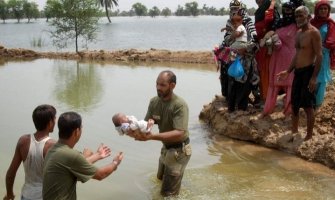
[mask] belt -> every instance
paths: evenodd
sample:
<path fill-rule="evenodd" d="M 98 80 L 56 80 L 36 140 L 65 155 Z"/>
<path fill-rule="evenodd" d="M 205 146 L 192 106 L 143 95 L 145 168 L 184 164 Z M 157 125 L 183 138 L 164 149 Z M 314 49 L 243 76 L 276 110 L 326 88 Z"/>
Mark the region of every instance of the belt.
<path fill-rule="evenodd" d="M 164 145 L 166 149 L 177 148 L 181 148 L 185 145 L 189 144 L 190 140 L 189 137 L 187 138 L 182 142 L 180 143 L 171 144 L 167 145 Z"/>

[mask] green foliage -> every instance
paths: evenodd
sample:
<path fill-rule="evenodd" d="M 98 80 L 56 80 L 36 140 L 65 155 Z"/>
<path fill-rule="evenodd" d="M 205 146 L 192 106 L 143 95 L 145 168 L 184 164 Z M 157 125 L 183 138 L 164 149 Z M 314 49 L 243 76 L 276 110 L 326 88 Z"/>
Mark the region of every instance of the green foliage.
<path fill-rule="evenodd" d="M 0 0 L 0 17 L 3 21 L 4 24 L 5 22 L 5 21 L 9 16 L 9 12 L 7 2 L 6 4 L 5 0 Z"/>
<path fill-rule="evenodd" d="M 198 16 L 199 14 L 198 3 L 194 1 L 193 2 L 187 3 L 185 5 L 185 12 L 188 13 L 193 16 Z"/>
<path fill-rule="evenodd" d="M 160 9 L 159 11 L 158 7 L 154 6 L 152 9 L 150 9 L 148 14 L 150 15 L 148 16 L 155 17 L 160 15 Z"/>
<path fill-rule="evenodd" d="M 14 16 L 18 21 L 18 24 L 23 17 L 24 15 L 23 7 L 24 1 L 22 0 L 9 0 L 7 6 L 8 4 L 8 8 L 11 9 L 12 12 Z"/>
<path fill-rule="evenodd" d="M 28 19 L 28 23 L 29 23 L 31 18 L 35 18 L 35 19 L 39 17 L 39 13 L 38 6 L 35 2 L 31 2 L 25 1 L 23 3 L 23 11 L 27 19 Z"/>
<path fill-rule="evenodd" d="M 110 24 L 111 22 L 111 20 L 109 14 L 109 9 L 113 8 L 114 6 L 118 6 L 118 0 L 97 0 L 97 3 L 101 5 L 101 6 L 105 8 L 105 10 L 106 16 L 109 22 Z"/>
<path fill-rule="evenodd" d="M 44 8 L 44 12 L 45 16 L 47 19 L 48 22 L 48 19 L 56 16 L 58 14 L 56 13 L 61 13 L 62 11 L 62 5 L 60 1 L 56 0 L 47 0 L 46 4 Z"/>
<path fill-rule="evenodd" d="M 168 17 L 166 16 L 171 16 L 172 13 L 170 9 L 166 7 L 167 8 L 162 9 L 161 14 L 163 16 Z"/>
<path fill-rule="evenodd" d="M 70 41 L 75 41 L 76 48 L 76 52 L 78 52 L 78 41 L 80 38 L 83 42 L 83 46 L 87 48 L 87 43 L 95 41 L 97 36 L 96 34 L 98 30 L 98 19 L 99 9 L 97 5 L 95 0 L 54 0 L 55 2 L 53 5 L 56 7 L 51 7 L 51 13 L 53 13 L 55 18 L 53 18 L 50 24 L 56 28 L 50 32 L 53 39 L 54 45 L 60 48 L 66 47 Z"/>
<path fill-rule="evenodd" d="M 132 9 L 133 9 L 137 16 L 146 16 L 147 14 L 147 7 L 140 3 L 136 3 L 132 5 Z"/>
<path fill-rule="evenodd" d="M 184 16 L 185 14 L 184 8 L 182 6 L 178 5 L 177 10 L 176 8 L 175 15 L 178 16 Z"/>

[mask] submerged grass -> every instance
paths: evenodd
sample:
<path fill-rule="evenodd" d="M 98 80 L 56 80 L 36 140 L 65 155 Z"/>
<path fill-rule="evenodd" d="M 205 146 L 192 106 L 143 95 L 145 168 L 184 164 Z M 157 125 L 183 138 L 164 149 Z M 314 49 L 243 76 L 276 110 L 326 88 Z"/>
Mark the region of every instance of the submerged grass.
<path fill-rule="evenodd" d="M 36 38 L 35 37 L 31 39 L 30 43 L 32 47 L 41 47 L 45 45 L 45 43 L 41 36 L 40 36 Z"/>

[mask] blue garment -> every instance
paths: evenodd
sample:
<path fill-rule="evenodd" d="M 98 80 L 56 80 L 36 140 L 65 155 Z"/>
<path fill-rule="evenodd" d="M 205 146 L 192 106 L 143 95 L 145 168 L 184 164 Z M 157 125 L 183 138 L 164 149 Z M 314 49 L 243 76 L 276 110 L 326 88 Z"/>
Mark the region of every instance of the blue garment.
<path fill-rule="evenodd" d="M 322 47 L 322 51 L 323 57 L 321 65 L 320 70 L 317 77 L 317 85 L 316 102 L 316 106 L 319 107 L 323 103 L 326 89 L 327 84 L 332 80 L 332 78 L 330 68 L 330 50 L 324 47 Z M 319 31 L 320 31 L 321 36 L 323 44 L 324 42 L 328 31 L 328 27 L 327 24 L 325 24 L 321 26 Z"/>

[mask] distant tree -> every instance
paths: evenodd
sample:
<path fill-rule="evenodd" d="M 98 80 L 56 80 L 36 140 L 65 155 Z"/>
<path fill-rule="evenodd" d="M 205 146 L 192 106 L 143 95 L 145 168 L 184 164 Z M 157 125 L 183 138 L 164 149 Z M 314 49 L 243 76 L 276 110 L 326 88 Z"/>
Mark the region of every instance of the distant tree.
<path fill-rule="evenodd" d="M 51 7 L 51 13 L 55 14 L 53 19 L 52 19 L 50 24 L 56 28 L 50 32 L 54 43 L 57 47 L 62 48 L 66 47 L 70 41 L 75 41 L 76 52 L 78 53 L 78 40 L 82 40 L 84 42 L 83 46 L 87 48 L 87 43 L 95 41 L 97 36 L 96 34 L 98 30 L 98 21 L 99 9 L 96 0 L 53 0 L 56 1 L 52 4 L 56 7 Z"/>
<path fill-rule="evenodd" d="M 20 21 L 23 17 L 24 15 L 23 6 L 23 2 L 24 4 L 23 0 L 9 0 L 7 5 L 8 5 L 9 10 L 12 12 L 13 16 L 17 19 L 18 23 L 20 23 Z"/>
<path fill-rule="evenodd" d="M 160 15 L 160 11 L 158 7 L 154 6 L 153 8 L 149 10 L 148 14 L 150 15 L 148 16 L 155 17 Z"/>
<path fill-rule="evenodd" d="M 147 10 L 146 6 L 142 5 L 144 4 L 138 3 L 136 3 L 132 5 L 132 7 L 136 15 L 140 17 L 141 16 L 146 16 L 147 14 Z"/>
<path fill-rule="evenodd" d="M 176 17 L 177 16 L 184 16 L 185 14 L 185 12 L 184 7 L 180 6 L 179 4 L 175 12 Z"/>
<path fill-rule="evenodd" d="M 30 22 L 31 18 L 35 18 L 35 20 L 38 16 L 39 18 L 39 12 L 37 3 L 33 2 L 24 1 L 23 6 L 23 11 L 25 15 L 28 20 L 28 24 Z"/>
<path fill-rule="evenodd" d="M 250 15 L 254 15 L 255 11 L 256 13 L 256 8 L 252 7 L 252 8 L 247 9 L 247 13 Z"/>
<path fill-rule="evenodd" d="M 62 9 L 62 5 L 60 1 L 58 0 L 47 0 L 46 4 L 44 8 L 44 14 L 46 18 L 47 23 L 49 19 L 54 17 L 58 14 L 56 13 L 61 13 L 63 8 Z"/>
<path fill-rule="evenodd" d="M 172 13 L 170 9 L 166 7 L 167 8 L 165 8 L 161 11 L 161 15 L 167 17 L 167 16 L 171 16 Z"/>
<path fill-rule="evenodd" d="M 209 9 L 207 5 L 205 3 L 202 8 L 202 9 L 199 10 L 200 14 L 203 15 L 208 15 L 208 9 Z"/>
<path fill-rule="evenodd" d="M 5 21 L 9 16 L 9 12 L 7 2 L 6 4 L 5 0 L 0 0 L 0 17 L 3 21 L 4 24 L 5 22 Z"/>
<path fill-rule="evenodd" d="M 193 2 L 187 3 L 185 4 L 185 8 L 186 12 L 193 16 L 198 16 L 199 14 L 198 3 L 194 1 Z"/>
<path fill-rule="evenodd" d="M 114 6 L 118 6 L 118 0 L 97 0 L 97 1 L 101 6 L 105 8 L 105 12 L 108 19 L 109 23 L 111 23 L 111 20 L 109 14 L 109 9 L 113 8 Z"/>
<path fill-rule="evenodd" d="M 229 15 L 229 10 L 223 7 L 219 9 L 219 15 Z"/>
<path fill-rule="evenodd" d="M 118 16 L 131 16 L 129 12 L 125 11 L 121 11 L 123 12 L 120 12 Z"/>

